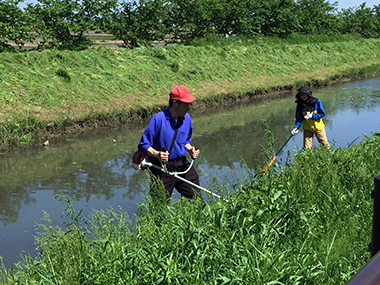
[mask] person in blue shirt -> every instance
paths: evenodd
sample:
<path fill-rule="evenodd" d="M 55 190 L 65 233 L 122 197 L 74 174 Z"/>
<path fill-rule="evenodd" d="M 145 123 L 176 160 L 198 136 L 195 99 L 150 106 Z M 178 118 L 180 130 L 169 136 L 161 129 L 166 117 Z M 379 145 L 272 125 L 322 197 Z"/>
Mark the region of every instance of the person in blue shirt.
<path fill-rule="evenodd" d="M 321 100 L 317 98 L 313 97 L 312 93 L 307 86 L 300 87 L 296 96 L 296 101 L 297 105 L 296 110 L 296 120 L 294 128 L 291 132 L 292 136 L 293 135 L 297 134 L 299 128 L 302 124 L 304 131 L 304 139 L 303 148 L 312 148 L 313 135 L 315 135 L 319 143 L 326 146 L 328 149 L 330 146 L 326 135 L 325 126 L 322 118 L 326 117 L 325 116 L 325 111 L 322 104 Z"/>
<path fill-rule="evenodd" d="M 150 162 L 160 167 L 166 163 L 166 169 L 170 172 L 183 172 L 188 169 L 190 164 L 185 155 L 187 151 L 194 160 L 199 155 L 200 151 L 190 144 L 193 131 L 191 116 L 187 113 L 190 109 L 190 103 L 197 99 L 192 97 L 188 89 L 183 86 L 176 86 L 170 91 L 169 107 L 153 116 L 150 120 L 147 127 L 143 133 L 138 148 L 142 152 L 146 153 L 149 157 Z M 183 196 L 190 199 L 201 197 L 200 190 L 183 181 L 176 178 L 152 167 L 150 169 L 151 173 L 161 180 L 167 191 L 168 201 L 172 194 L 174 187 Z M 199 185 L 199 177 L 193 166 L 189 171 L 179 175 L 187 180 Z M 153 187 L 151 186 L 151 192 Z"/>

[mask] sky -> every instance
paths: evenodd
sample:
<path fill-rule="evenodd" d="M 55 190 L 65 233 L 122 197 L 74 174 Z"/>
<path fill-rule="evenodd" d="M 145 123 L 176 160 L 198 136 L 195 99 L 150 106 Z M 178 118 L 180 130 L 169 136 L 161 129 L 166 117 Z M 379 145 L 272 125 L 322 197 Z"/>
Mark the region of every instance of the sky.
<path fill-rule="evenodd" d="M 366 7 L 373 8 L 374 5 L 380 5 L 380 0 L 366 0 L 368 1 L 362 0 L 340 0 L 336 2 L 338 2 L 338 6 L 337 7 L 339 11 L 342 9 L 346 9 L 350 8 L 357 7 L 363 3 L 366 2 Z M 35 3 L 38 1 L 34 0 L 24 0 L 24 3 L 19 6 L 22 7 L 26 6 L 25 3 Z M 334 3 L 336 1 L 332 0 L 329 0 L 330 3 Z"/>
<path fill-rule="evenodd" d="M 357 7 L 363 3 L 366 2 L 366 5 L 364 6 L 368 7 L 373 8 L 374 5 L 380 5 L 380 0 L 366 0 L 368 1 L 362 0 L 340 0 L 336 2 L 338 2 L 338 7 L 337 5 L 338 10 L 350 8 L 355 7 Z M 328 2 L 332 3 L 335 1 L 330 1 Z"/>

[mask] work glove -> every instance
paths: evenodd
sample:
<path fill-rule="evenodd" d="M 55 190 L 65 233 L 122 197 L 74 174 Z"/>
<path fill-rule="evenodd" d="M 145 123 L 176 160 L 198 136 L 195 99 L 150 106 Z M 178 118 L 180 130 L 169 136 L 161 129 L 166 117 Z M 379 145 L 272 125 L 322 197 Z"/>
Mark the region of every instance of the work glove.
<path fill-rule="evenodd" d="M 299 129 L 298 128 L 294 128 L 291 132 L 291 133 L 293 136 L 297 134 L 299 131 Z"/>
<path fill-rule="evenodd" d="M 312 118 L 312 114 L 309 112 L 307 112 L 304 118 L 307 119 L 311 119 Z"/>

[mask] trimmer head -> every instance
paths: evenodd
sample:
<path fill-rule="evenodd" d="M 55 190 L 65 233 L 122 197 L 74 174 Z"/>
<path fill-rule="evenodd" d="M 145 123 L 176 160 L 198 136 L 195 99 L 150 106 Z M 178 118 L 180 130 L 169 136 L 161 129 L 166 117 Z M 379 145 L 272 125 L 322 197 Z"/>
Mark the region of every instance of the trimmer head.
<path fill-rule="evenodd" d="M 153 164 L 147 161 L 145 157 L 141 162 L 140 165 L 141 169 L 146 169 L 150 167 L 152 167 Z"/>

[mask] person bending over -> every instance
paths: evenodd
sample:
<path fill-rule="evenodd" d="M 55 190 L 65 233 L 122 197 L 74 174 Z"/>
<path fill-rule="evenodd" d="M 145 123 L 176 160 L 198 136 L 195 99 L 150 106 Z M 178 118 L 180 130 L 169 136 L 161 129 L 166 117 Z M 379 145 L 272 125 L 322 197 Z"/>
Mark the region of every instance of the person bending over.
<path fill-rule="evenodd" d="M 291 132 L 292 136 L 293 135 L 297 134 L 299 128 L 302 124 L 304 132 L 303 148 L 312 148 L 313 135 L 315 135 L 319 143 L 326 146 L 329 150 L 330 146 L 326 135 L 325 126 L 323 120 L 325 116 L 325 111 L 323 107 L 322 102 L 317 98 L 313 97 L 312 93 L 307 86 L 300 87 L 296 96 L 296 101 L 297 105 L 296 110 L 296 119 L 294 128 Z"/>

